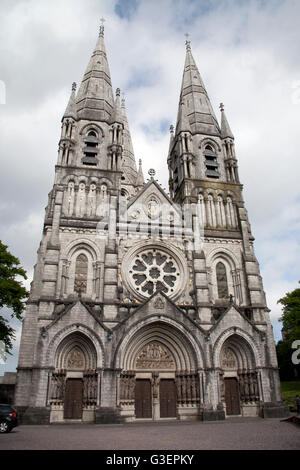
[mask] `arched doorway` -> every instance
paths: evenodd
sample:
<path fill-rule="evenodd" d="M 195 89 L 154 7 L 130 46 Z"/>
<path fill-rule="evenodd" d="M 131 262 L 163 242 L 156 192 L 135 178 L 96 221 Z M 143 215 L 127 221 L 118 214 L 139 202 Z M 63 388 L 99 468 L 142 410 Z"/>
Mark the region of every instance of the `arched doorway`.
<path fill-rule="evenodd" d="M 240 415 L 248 416 L 257 415 L 259 398 L 259 377 L 256 369 L 255 358 L 252 348 L 244 338 L 237 334 L 232 334 L 224 343 L 221 349 L 220 356 L 220 386 L 221 402 L 223 402 L 227 416 Z"/>
<path fill-rule="evenodd" d="M 156 322 L 141 329 L 133 336 L 127 347 L 124 355 L 123 368 L 120 379 L 120 405 L 123 416 L 133 419 L 150 419 L 154 420 L 170 418 L 181 418 L 187 415 L 192 416 L 197 415 L 200 399 L 199 377 L 197 372 L 196 358 L 190 343 L 182 332 L 173 327 L 162 322 Z"/>
<path fill-rule="evenodd" d="M 57 349 L 55 357 L 55 369 L 51 376 L 50 398 L 50 402 L 52 413 L 52 421 L 73 420 L 93 421 L 94 417 L 94 411 L 97 405 L 98 394 L 97 353 L 93 344 L 87 336 L 80 332 L 73 332 L 62 340 Z"/>

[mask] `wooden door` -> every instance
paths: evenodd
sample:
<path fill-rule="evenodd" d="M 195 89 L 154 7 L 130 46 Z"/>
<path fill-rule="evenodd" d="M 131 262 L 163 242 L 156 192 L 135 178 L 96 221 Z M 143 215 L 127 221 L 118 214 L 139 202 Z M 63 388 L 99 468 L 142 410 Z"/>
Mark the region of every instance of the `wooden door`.
<path fill-rule="evenodd" d="M 136 418 L 152 418 L 152 404 L 151 389 L 151 385 L 150 380 L 146 379 L 137 379 L 135 387 L 135 412 Z"/>
<path fill-rule="evenodd" d="M 224 379 L 225 383 L 225 394 L 226 410 L 226 414 L 229 415 L 239 415 L 240 413 L 240 406 L 239 393 L 238 382 L 236 378 L 226 378 Z"/>
<path fill-rule="evenodd" d="M 160 379 L 160 418 L 169 417 L 176 417 L 177 408 L 176 404 L 177 398 L 175 381 L 172 379 Z"/>
<path fill-rule="evenodd" d="M 83 383 L 82 379 L 68 379 L 66 385 L 64 407 L 64 419 L 81 419 L 82 417 L 83 388 Z"/>

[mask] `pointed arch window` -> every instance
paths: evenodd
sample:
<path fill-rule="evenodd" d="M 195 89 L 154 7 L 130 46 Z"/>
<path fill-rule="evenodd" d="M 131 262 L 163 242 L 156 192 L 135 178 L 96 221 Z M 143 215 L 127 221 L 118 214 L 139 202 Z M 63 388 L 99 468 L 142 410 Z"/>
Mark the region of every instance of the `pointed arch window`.
<path fill-rule="evenodd" d="M 88 258 L 85 254 L 81 253 L 77 258 L 76 260 L 75 269 L 75 273 L 74 290 L 77 292 L 86 293 L 87 287 L 88 262 Z"/>
<path fill-rule="evenodd" d="M 228 283 L 226 269 L 224 263 L 220 262 L 218 262 L 216 266 L 216 274 L 217 282 L 218 294 L 218 298 L 223 299 L 227 298 L 229 297 L 228 288 Z"/>
<path fill-rule="evenodd" d="M 218 169 L 219 166 L 217 160 L 217 154 L 215 150 L 212 145 L 206 145 L 204 151 L 206 170 L 206 176 L 210 178 L 219 178 L 220 175 Z"/>

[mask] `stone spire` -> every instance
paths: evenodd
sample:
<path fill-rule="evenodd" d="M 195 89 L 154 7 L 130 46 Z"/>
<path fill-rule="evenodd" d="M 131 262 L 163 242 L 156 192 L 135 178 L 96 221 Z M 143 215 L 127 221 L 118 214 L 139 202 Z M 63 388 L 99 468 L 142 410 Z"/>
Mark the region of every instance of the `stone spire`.
<path fill-rule="evenodd" d="M 178 118 L 181 114 L 180 108 L 183 100 L 187 109 L 187 114 L 191 129 L 193 134 L 198 133 L 212 135 L 220 135 L 220 129 L 206 90 L 192 54 L 190 42 L 188 39 L 186 42 L 186 55 L 183 75 L 181 89 L 179 105 Z"/>
<path fill-rule="evenodd" d="M 111 119 L 114 107 L 114 100 L 109 67 L 104 40 L 104 27 L 102 23 L 99 34 L 96 46 L 88 65 L 78 92 L 77 99 L 77 106 L 78 116 L 83 119 L 103 121 L 109 122 Z"/>
<path fill-rule="evenodd" d="M 70 98 L 65 112 L 63 116 L 63 120 L 65 118 L 70 118 L 77 119 L 76 100 L 76 88 L 77 86 L 75 82 L 72 85 L 72 90 Z"/>
<path fill-rule="evenodd" d="M 225 114 L 224 107 L 223 103 L 220 104 L 221 116 L 221 134 L 222 138 L 229 138 L 234 139 L 234 137 L 229 125 Z"/>
<path fill-rule="evenodd" d="M 129 180 L 132 184 L 136 185 L 137 171 L 136 163 L 129 126 L 126 113 L 125 104 L 125 100 L 126 99 L 122 98 L 121 109 L 121 114 L 122 122 L 124 127 L 123 134 L 123 141 L 122 164 L 122 169 L 125 174 Z"/>

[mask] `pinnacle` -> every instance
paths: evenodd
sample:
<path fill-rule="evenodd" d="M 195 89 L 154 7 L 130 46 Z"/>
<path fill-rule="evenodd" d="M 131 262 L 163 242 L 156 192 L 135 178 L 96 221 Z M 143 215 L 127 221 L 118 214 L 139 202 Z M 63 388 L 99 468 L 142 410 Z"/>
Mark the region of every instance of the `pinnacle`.
<path fill-rule="evenodd" d="M 77 84 L 74 81 L 72 85 L 72 90 L 66 110 L 62 118 L 71 117 L 75 119 L 77 118 L 77 112 L 76 107 L 75 96 Z"/>
<path fill-rule="evenodd" d="M 233 139 L 235 139 L 231 130 L 225 114 L 224 108 L 224 104 L 222 103 L 220 104 L 221 116 L 221 134 L 222 138 L 226 138 L 227 137 Z"/>

